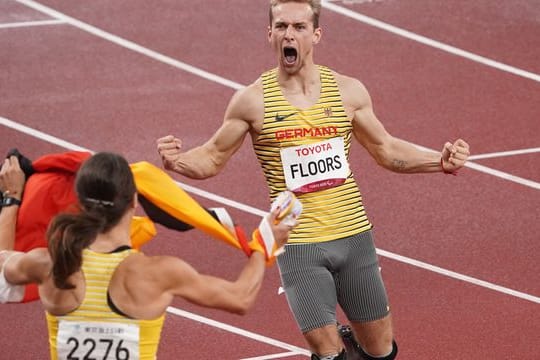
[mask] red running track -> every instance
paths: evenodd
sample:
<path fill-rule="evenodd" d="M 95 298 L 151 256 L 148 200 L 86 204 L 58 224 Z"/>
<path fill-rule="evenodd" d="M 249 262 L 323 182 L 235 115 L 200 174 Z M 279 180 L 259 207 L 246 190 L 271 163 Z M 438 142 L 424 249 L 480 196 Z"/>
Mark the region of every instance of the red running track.
<path fill-rule="evenodd" d="M 540 42 L 539 4 L 523 0 L 497 4 L 487 1 L 387 0 L 348 5 L 335 0 L 322 11 L 323 40 L 316 51 L 316 61 L 362 80 L 370 90 L 378 116 L 393 134 L 437 151 L 444 142 L 460 136 L 468 140 L 477 159 L 457 177 L 396 175 L 378 168 L 360 146 L 353 147 L 352 167 L 362 188 L 368 212 L 373 222 L 384 276 L 393 308 L 396 336 L 400 344 L 400 359 L 536 359 L 540 349 L 540 266 L 537 260 L 540 247 L 540 163 L 538 153 L 540 141 Z M 147 160 L 159 165 L 154 139 L 170 132 L 182 137 L 187 148 L 202 142 L 219 126 L 224 109 L 235 88 L 253 82 L 262 71 L 273 66 L 273 56 L 266 41 L 267 2 L 250 0 L 208 3 L 193 0 L 180 2 L 110 1 L 76 2 L 53 0 L 39 2 L 47 7 L 39 9 L 33 1 L 0 1 L 0 154 L 16 146 L 32 157 L 75 145 L 92 150 L 112 150 L 124 153 L 130 161 Z M 284 296 L 277 294 L 279 279 L 277 268 L 270 268 L 256 307 L 244 318 L 202 308 L 177 300 L 173 307 L 185 312 L 168 315 L 159 354 L 160 359 L 306 359 L 307 347 L 290 314 Z M 258 216 L 268 205 L 262 174 L 247 142 L 220 176 L 202 182 L 179 178 L 203 205 L 223 205 L 216 195 L 237 202 L 230 205 L 231 213 L 249 229 L 258 223 Z M 147 253 L 166 253 L 181 256 L 203 272 L 233 278 L 245 261 L 239 252 L 195 232 L 178 235 L 160 227 L 159 237 L 146 248 Z M 46 327 L 39 304 L 0 306 L 0 346 L 6 359 L 47 359 Z M 392 33 L 389 24 L 429 38 L 429 45 Z M 438 41 L 482 58 L 480 62 L 436 48 Z M 358 13 L 384 22 L 382 29 L 364 23 Z M 496 170 L 519 177 L 511 181 L 497 176 Z M 484 59 L 510 66 L 501 70 Z M 185 71 L 187 64 L 208 73 Z M 522 150 L 508 157 L 504 151 Z M 56 137 L 48 143 L 43 134 Z"/>

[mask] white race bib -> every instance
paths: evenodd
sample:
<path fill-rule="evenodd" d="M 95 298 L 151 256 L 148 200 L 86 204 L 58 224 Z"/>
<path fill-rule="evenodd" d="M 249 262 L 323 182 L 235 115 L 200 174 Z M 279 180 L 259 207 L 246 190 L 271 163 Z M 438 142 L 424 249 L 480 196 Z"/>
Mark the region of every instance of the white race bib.
<path fill-rule="evenodd" d="M 324 141 L 298 146 L 283 148 L 280 152 L 286 184 L 288 189 L 295 193 L 306 193 L 318 191 L 337 186 L 345 182 L 350 173 L 348 161 L 346 157 L 343 139 L 340 137 L 336 137 Z"/>
<path fill-rule="evenodd" d="M 135 324 L 95 322 L 84 322 L 60 320 L 59 325 L 57 339 L 57 347 L 58 359 L 67 360 L 91 359 L 108 360 L 118 360 L 139 359 L 139 326 Z"/>

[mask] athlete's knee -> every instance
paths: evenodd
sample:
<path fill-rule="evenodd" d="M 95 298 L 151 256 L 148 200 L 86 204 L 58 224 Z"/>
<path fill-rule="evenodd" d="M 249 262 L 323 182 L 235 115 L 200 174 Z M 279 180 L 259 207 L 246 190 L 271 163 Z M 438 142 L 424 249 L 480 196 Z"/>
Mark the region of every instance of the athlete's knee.
<path fill-rule="evenodd" d="M 375 358 L 380 357 L 385 358 L 386 354 L 391 354 L 394 348 L 395 342 L 392 335 L 385 334 L 376 339 L 368 339 L 366 342 L 366 339 L 360 340 L 358 343 L 360 348 L 367 354 L 372 354 Z"/>
<path fill-rule="evenodd" d="M 391 317 L 389 315 L 381 319 L 363 323 L 351 323 L 354 327 L 354 336 L 363 351 L 367 354 L 374 356 L 375 358 L 380 357 L 384 359 L 386 355 L 391 354 L 393 349 L 394 337 L 392 328 Z"/>
<path fill-rule="evenodd" d="M 364 360 L 394 360 L 396 357 L 398 352 L 398 348 L 397 344 L 395 340 L 393 340 L 392 343 L 392 348 L 390 352 L 386 354 L 378 355 L 376 356 L 366 352 L 361 346 L 358 346 L 358 351 L 361 355 Z"/>
<path fill-rule="evenodd" d="M 342 350 L 339 354 L 323 355 L 325 356 L 314 354 L 311 355 L 311 360 L 346 360 L 347 358 L 347 356 L 345 350 Z"/>

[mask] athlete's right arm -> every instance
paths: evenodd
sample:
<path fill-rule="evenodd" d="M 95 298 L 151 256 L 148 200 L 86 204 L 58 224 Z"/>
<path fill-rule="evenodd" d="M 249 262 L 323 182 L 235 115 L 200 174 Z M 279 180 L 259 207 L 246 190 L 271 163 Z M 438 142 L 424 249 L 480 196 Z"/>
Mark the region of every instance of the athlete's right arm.
<path fill-rule="evenodd" d="M 267 263 L 263 251 L 254 251 L 236 279 L 231 281 L 215 276 L 201 274 L 190 265 L 182 260 L 174 257 L 160 257 L 151 269 L 155 274 L 153 283 L 160 282 L 163 290 L 173 296 L 177 296 L 200 306 L 219 309 L 238 314 L 245 314 L 253 305 L 261 287 Z M 276 209 L 269 214 L 268 220 L 275 240 L 278 247 L 282 247 L 287 241 L 292 227 L 284 222 L 276 222 L 281 209 Z"/>
<path fill-rule="evenodd" d="M 48 277 L 52 267 L 52 262 L 47 249 L 45 248 L 36 248 L 26 253 L 15 251 L 4 251 L 0 256 L 0 266 L 3 270 L 3 274 L 8 284 L 15 285 L 23 285 L 33 283 L 41 283 Z"/>
<path fill-rule="evenodd" d="M 211 177 L 220 172 L 227 162 L 240 147 L 255 121 L 254 110 L 258 105 L 258 88 L 253 84 L 245 88 L 238 90 L 231 99 L 227 107 L 222 125 L 207 142 L 183 153 L 182 149 L 182 141 L 172 135 L 165 136 L 157 140 L 157 148 L 165 168 L 191 178 L 200 179 Z"/>
<path fill-rule="evenodd" d="M 21 252 L 5 250 L 1 250 L 0 253 L 0 304 L 11 302 L 17 303 L 22 301 L 24 297 L 25 289 L 24 285 L 33 282 L 40 282 L 44 278 L 40 277 L 36 278 L 32 276 L 35 270 L 34 266 L 30 265 L 32 262 L 27 260 L 35 254 L 26 254 Z"/>
<path fill-rule="evenodd" d="M 0 280 L 0 293 L 4 294 L 9 291 L 9 287 L 26 284 L 33 282 L 41 282 L 48 273 L 50 262 L 50 258 L 46 249 L 35 249 L 27 253 L 16 251 L 14 249 L 17 219 L 19 204 L 13 204 L 4 207 L 0 213 L 0 275 L 2 278 Z M 25 177 L 16 155 L 9 158 L 5 159 L 0 170 L 0 191 L 6 197 L 10 197 L 16 200 L 21 200 L 25 183 Z"/>
<path fill-rule="evenodd" d="M 244 314 L 251 308 L 261 287 L 265 271 L 266 263 L 263 253 L 258 252 L 254 252 L 250 257 L 236 280 L 231 281 L 218 277 L 200 273 L 189 264 L 180 259 L 175 258 L 163 263 L 162 274 L 162 278 L 168 280 L 169 284 L 168 292 L 173 296 L 177 296 L 200 306 L 218 309 L 233 313 Z"/>

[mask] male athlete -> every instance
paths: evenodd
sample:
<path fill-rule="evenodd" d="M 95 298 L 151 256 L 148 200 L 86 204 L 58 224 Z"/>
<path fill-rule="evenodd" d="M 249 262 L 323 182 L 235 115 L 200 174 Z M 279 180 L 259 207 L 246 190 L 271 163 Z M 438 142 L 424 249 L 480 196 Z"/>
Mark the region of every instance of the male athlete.
<path fill-rule="evenodd" d="M 203 179 L 216 175 L 239 148 L 248 133 L 267 181 L 271 199 L 284 190 L 293 191 L 302 203 L 304 210 L 278 263 L 287 299 L 301 331 L 309 344 L 315 360 L 357 359 L 395 359 L 397 352 L 387 295 L 379 270 L 371 224 L 363 205 L 360 192 L 349 166 L 349 151 L 353 137 L 364 147 L 380 166 L 397 173 L 454 173 L 464 165 L 469 155 L 469 145 L 461 139 L 444 144 L 440 153 L 422 151 L 407 142 L 389 134 L 374 113 L 369 93 L 360 81 L 314 63 L 313 56 L 314 46 L 320 42 L 322 33 L 319 23 L 321 5 L 319 0 L 270 0 L 268 40 L 276 55 L 277 67 L 264 73 L 253 83 L 235 93 L 227 107 L 222 125 L 205 144 L 183 152 L 181 140 L 170 135 L 157 139 L 157 146 L 165 168 L 193 179 Z M 343 309 L 351 325 L 357 345 L 347 355 L 336 327 L 336 304 Z"/>

